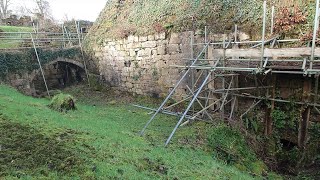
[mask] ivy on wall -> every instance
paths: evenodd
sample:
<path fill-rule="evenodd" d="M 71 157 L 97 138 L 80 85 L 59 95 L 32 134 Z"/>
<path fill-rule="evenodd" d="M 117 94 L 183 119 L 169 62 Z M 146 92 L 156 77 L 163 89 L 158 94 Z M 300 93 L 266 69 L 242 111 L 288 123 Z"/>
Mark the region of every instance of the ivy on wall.
<path fill-rule="evenodd" d="M 28 50 L 20 51 L 0 52 L 0 78 L 3 78 L 10 73 L 14 73 L 18 74 L 26 72 L 30 72 L 34 70 L 39 68 L 39 66 L 34 49 L 30 49 Z M 40 61 L 42 65 L 54 60 L 55 60 L 60 57 L 60 58 L 64 58 L 73 59 L 78 57 L 82 54 L 79 48 L 61 49 L 57 50 L 39 49 L 41 48 L 37 49 L 39 55 Z"/>

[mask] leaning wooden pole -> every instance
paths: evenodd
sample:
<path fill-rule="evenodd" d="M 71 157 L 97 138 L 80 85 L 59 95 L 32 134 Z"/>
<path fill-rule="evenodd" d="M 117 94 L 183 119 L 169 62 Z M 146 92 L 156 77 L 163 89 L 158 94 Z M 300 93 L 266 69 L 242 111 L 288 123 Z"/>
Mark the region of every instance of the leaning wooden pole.
<path fill-rule="evenodd" d="M 272 134 L 272 123 L 273 125 L 272 112 L 274 111 L 275 107 L 275 102 L 274 100 L 270 100 L 270 106 L 268 106 L 266 107 L 265 122 L 265 135 L 268 136 Z M 276 95 L 276 86 L 277 76 L 276 74 L 272 74 L 270 78 L 270 82 L 272 87 L 271 92 L 271 93 L 272 94 L 267 94 L 267 98 L 270 95 L 271 99 L 274 99 Z M 269 89 L 267 92 L 268 93 Z"/>
<path fill-rule="evenodd" d="M 40 60 L 36 46 L 35 42 L 33 38 L 32 33 L 30 33 L 31 38 L 33 45 L 33 46 L 36 56 L 40 69 L 44 82 L 47 92 L 47 93 L 50 99 L 50 96 L 51 98 L 49 91 L 46 80 L 44 74 L 42 66 Z"/>
<path fill-rule="evenodd" d="M 308 132 L 308 126 L 310 118 L 311 108 L 311 106 L 307 105 L 302 105 L 301 112 L 301 119 L 299 123 L 298 143 L 299 148 L 304 149 L 306 144 Z M 310 102 L 310 100 L 311 94 L 310 96 L 312 83 L 311 78 L 305 77 L 303 85 L 303 101 L 306 103 Z"/>

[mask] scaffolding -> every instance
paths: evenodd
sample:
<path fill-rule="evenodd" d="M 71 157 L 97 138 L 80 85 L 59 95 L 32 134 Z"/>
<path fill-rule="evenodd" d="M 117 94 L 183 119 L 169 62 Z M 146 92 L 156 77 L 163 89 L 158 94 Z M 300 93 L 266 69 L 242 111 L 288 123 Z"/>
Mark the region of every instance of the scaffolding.
<path fill-rule="evenodd" d="M 195 120 L 208 121 L 212 122 L 218 120 L 233 121 L 237 119 L 241 119 L 257 106 L 263 102 L 269 102 L 271 106 L 267 107 L 265 123 L 265 134 L 270 134 L 272 130 L 272 122 L 271 113 L 274 108 L 275 102 L 282 103 L 292 103 L 303 106 L 302 115 L 302 119 L 299 130 L 299 147 L 304 145 L 306 138 L 306 129 L 310 116 L 311 109 L 315 109 L 320 114 L 318 101 L 318 95 L 320 68 L 320 48 L 316 48 L 316 33 L 313 34 L 312 47 L 290 48 L 279 48 L 280 44 L 300 42 L 300 39 L 292 39 L 280 40 L 278 36 L 265 40 L 266 28 L 266 15 L 267 5 L 264 0 L 263 9 L 263 16 L 262 39 L 258 41 L 237 41 L 237 25 L 235 29 L 234 37 L 224 37 L 222 41 L 218 42 L 208 38 L 208 31 L 207 27 L 205 28 L 204 39 L 204 43 L 194 43 L 194 34 L 191 32 L 191 58 L 187 60 L 189 65 L 176 65 L 172 67 L 183 69 L 184 73 L 161 104 L 157 109 L 148 108 L 136 105 L 138 107 L 153 111 L 154 113 L 139 134 L 143 135 L 148 127 L 159 113 L 177 116 L 179 119 L 165 143 L 165 147 L 168 145 L 179 127 Z M 291 101 L 275 97 L 275 74 L 280 74 L 301 75 L 305 78 L 303 88 L 303 93 L 309 94 L 300 101 Z M 253 76 L 252 86 L 239 87 L 239 76 L 243 74 L 249 74 Z M 238 112 L 239 97 L 253 100 L 252 105 L 240 114 Z M 176 95 L 177 88 L 183 88 L 188 91 L 177 103 L 170 103 L 170 99 Z M 319 0 L 317 1 L 314 32 L 318 32 L 319 16 Z M 258 77 L 270 77 L 267 84 L 260 82 Z M 175 107 L 183 105 L 184 109 L 183 112 L 174 112 Z M 314 93 L 311 87 L 312 83 L 311 78 L 315 79 Z M 247 47 L 242 49 L 238 47 Z M 274 14 L 274 6 L 272 11 Z"/>

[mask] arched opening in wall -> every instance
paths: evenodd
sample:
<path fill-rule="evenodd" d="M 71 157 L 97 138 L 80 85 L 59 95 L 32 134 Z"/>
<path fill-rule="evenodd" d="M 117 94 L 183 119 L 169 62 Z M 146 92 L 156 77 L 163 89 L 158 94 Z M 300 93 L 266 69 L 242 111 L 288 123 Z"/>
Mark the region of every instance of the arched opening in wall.
<path fill-rule="evenodd" d="M 65 88 L 73 85 L 78 84 L 84 81 L 86 77 L 85 72 L 85 70 L 81 67 L 75 64 L 69 62 L 61 61 L 57 61 L 57 62 L 47 65 L 44 66 L 43 69 L 46 80 L 48 87 L 49 90 L 56 90 Z M 39 95 L 43 94 L 46 90 L 42 75 L 40 71 L 38 71 L 32 81 L 32 84 L 34 88 L 37 95 Z"/>
<path fill-rule="evenodd" d="M 280 139 L 280 143 L 282 147 L 282 149 L 286 151 L 290 151 L 294 149 L 296 146 L 297 148 L 297 144 L 288 140 L 284 139 Z"/>

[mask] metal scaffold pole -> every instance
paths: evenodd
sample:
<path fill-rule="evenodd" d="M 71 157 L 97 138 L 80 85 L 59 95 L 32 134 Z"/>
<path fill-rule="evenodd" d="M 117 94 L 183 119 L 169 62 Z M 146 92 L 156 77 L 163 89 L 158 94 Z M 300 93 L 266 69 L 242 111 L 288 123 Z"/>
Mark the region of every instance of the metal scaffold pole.
<path fill-rule="evenodd" d="M 314 69 L 313 68 L 314 56 L 315 54 L 316 40 L 319 27 L 319 6 L 320 0 L 317 0 L 316 3 L 316 12 L 314 20 L 314 25 L 313 34 L 311 55 L 310 64 L 310 70 Z"/>
<path fill-rule="evenodd" d="M 168 101 L 173 95 L 179 86 L 187 76 L 190 73 L 191 69 L 192 68 L 188 68 L 187 70 L 180 79 L 174 87 L 169 94 L 165 99 L 157 110 L 146 124 L 140 133 L 140 135 L 143 135 L 146 129 L 149 125 L 154 119 L 159 112 L 162 111 L 163 108 Z M 210 43 L 207 43 L 200 53 L 199 54 L 197 58 L 192 62 L 191 66 L 195 65 L 198 60 L 199 60 L 201 56 L 205 51 L 208 47 Z"/>
<path fill-rule="evenodd" d="M 267 5 L 266 3 L 268 2 L 264 1 L 263 6 L 263 24 L 262 35 L 262 39 L 261 54 L 261 61 L 260 66 L 261 70 L 263 68 L 264 60 L 264 55 L 265 39 L 266 23 L 266 17 Z"/>
<path fill-rule="evenodd" d="M 273 34 L 274 30 L 274 18 L 275 10 L 275 6 L 272 6 L 271 15 L 271 26 L 270 33 Z"/>
<path fill-rule="evenodd" d="M 91 86 L 90 81 L 90 80 L 87 68 L 86 62 L 85 60 L 83 48 L 81 38 L 80 31 L 80 27 L 79 22 L 78 24 L 76 20 L 75 23 L 78 37 L 79 45 L 81 52 L 82 58 L 84 65 L 86 75 L 88 83 L 89 88 Z"/>
<path fill-rule="evenodd" d="M 165 144 L 165 146 L 167 146 L 171 140 L 177 129 L 185 118 L 185 117 L 189 111 L 193 104 L 196 100 L 203 88 L 206 84 L 206 83 L 209 79 L 211 75 L 209 72 L 207 76 L 205 79 L 195 95 L 194 96 L 192 100 L 191 101 L 183 114 L 176 125 L 174 129 L 167 140 Z"/>
<path fill-rule="evenodd" d="M 228 119 L 229 123 L 235 123 L 235 119 L 241 119 L 251 111 L 259 106 L 263 101 L 270 101 L 272 105 L 266 112 L 265 122 L 266 126 L 265 132 L 268 136 L 272 131 L 272 121 L 270 114 L 274 108 L 275 102 L 280 103 L 292 103 L 296 105 L 306 105 L 314 108 L 320 115 L 319 104 L 317 103 L 320 71 L 319 66 L 320 60 L 315 58 L 320 57 L 320 49 L 316 47 L 317 34 L 319 27 L 319 0 L 317 0 L 317 9 L 315 23 L 312 52 L 309 47 L 291 48 L 274 48 L 275 44 L 294 43 L 301 41 L 298 39 L 280 39 L 278 34 L 266 40 L 267 0 L 263 1 L 263 17 L 262 38 L 258 41 L 242 41 L 238 36 L 238 25 L 235 25 L 234 40 L 225 34 L 218 36 L 212 36 L 217 41 L 209 43 L 208 30 L 205 26 L 204 35 L 201 39 L 205 42 L 198 42 L 198 39 L 194 40 L 194 34 L 190 34 L 191 59 L 183 58 L 188 63 L 181 65 L 172 65 L 169 67 L 179 68 L 185 72 L 175 85 L 158 109 L 151 109 L 155 112 L 139 134 L 143 135 L 146 129 L 159 113 L 177 116 L 179 118 L 172 131 L 165 143 L 165 147 L 169 144 L 179 127 L 181 127 L 196 120 L 202 120 L 208 122 L 214 123 L 215 121 Z M 275 98 L 275 79 L 272 87 L 266 84 L 267 75 L 283 74 L 306 75 L 315 75 L 315 89 L 313 102 L 306 102 L 290 101 L 286 99 Z M 239 109 L 240 101 L 243 98 L 253 100 L 253 104 L 247 109 Z M 271 26 L 271 33 L 273 33 L 275 9 L 273 5 L 272 9 Z M 174 103 L 168 103 L 169 99 L 176 96 L 182 98 Z M 248 75 L 255 77 L 250 85 L 246 84 Z M 180 87 L 186 91 L 181 93 L 175 91 Z M 303 115 L 308 119 L 310 111 L 306 111 Z M 189 80 L 185 88 L 183 84 L 184 80 Z M 306 68 L 308 62 L 310 62 L 311 69 Z M 197 48 L 204 47 L 200 53 Z M 306 59 L 311 56 L 311 61 Z M 246 73 L 246 79 L 242 79 Z M 270 96 L 269 91 L 270 88 L 272 92 Z"/>
<path fill-rule="evenodd" d="M 34 39 L 32 35 L 32 33 L 30 33 L 31 38 L 33 45 L 36 56 L 40 69 L 44 82 L 48 96 L 50 97 L 48 98 L 51 98 L 47 84 L 45 76 L 43 70 L 40 60 L 37 49 Z"/>

